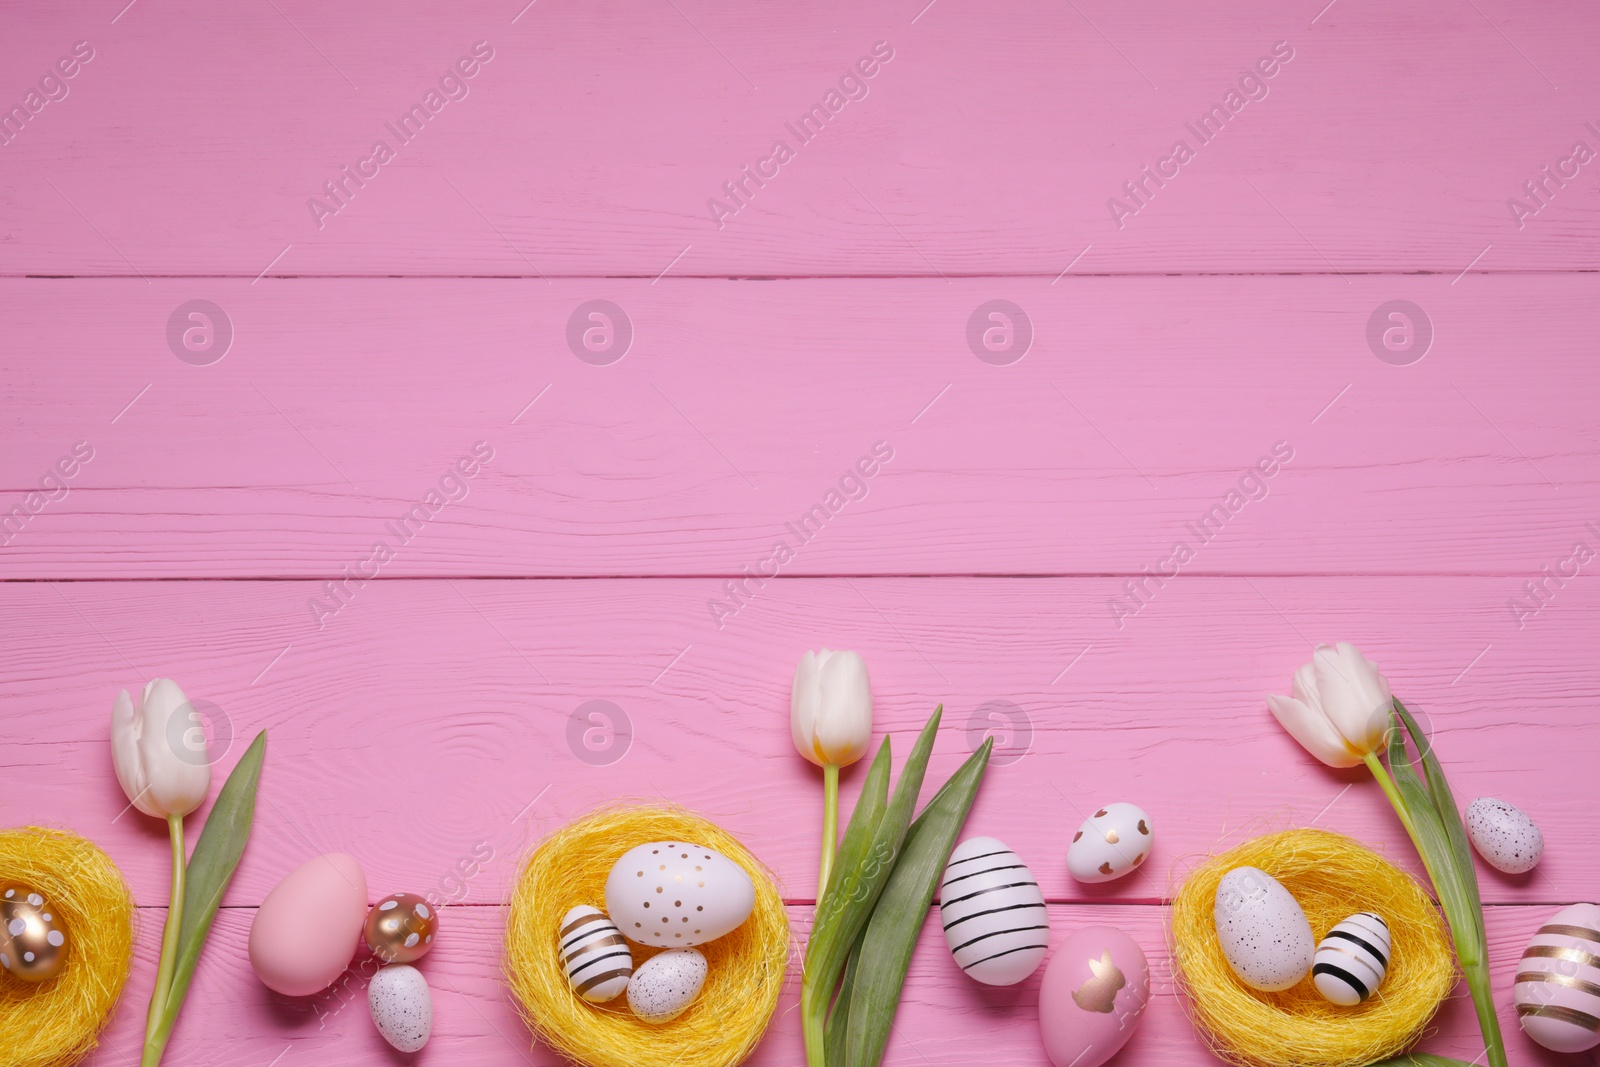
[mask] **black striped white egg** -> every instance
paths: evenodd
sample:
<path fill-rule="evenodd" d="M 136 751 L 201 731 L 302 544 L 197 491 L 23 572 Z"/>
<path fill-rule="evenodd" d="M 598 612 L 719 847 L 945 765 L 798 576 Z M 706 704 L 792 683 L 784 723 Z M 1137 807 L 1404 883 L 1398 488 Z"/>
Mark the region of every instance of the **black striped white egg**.
<path fill-rule="evenodd" d="M 1379 987 L 1385 976 L 1391 954 L 1392 938 L 1386 922 L 1376 913 L 1362 911 L 1337 924 L 1317 946 L 1312 972 L 1314 985 L 1324 998 L 1337 1006 L 1352 1007 L 1363 1002 Z"/>
<path fill-rule="evenodd" d="M 1553 1051 L 1568 1053 L 1584 1052 L 1600 1044 L 1600 905 L 1579 903 L 1560 910 L 1536 932 L 1522 955 L 1512 991 L 1521 1027 L 1533 1041 Z"/>
<path fill-rule="evenodd" d="M 615 924 L 601 910 L 581 904 L 569 910 L 562 920 L 560 932 L 560 953 L 569 982 L 580 997 L 595 1004 L 612 1000 L 627 988 L 633 971 L 630 947 Z"/>
<path fill-rule="evenodd" d="M 1035 878 L 1019 857 L 995 837 L 976 837 L 963 842 L 951 853 L 940 888 L 940 915 L 947 943 L 957 964 L 972 978 L 987 985 L 1001 986 L 1015 985 L 1033 973 L 1044 959 L 1048 946 L 1049 928 L 1045 901 Z"/>

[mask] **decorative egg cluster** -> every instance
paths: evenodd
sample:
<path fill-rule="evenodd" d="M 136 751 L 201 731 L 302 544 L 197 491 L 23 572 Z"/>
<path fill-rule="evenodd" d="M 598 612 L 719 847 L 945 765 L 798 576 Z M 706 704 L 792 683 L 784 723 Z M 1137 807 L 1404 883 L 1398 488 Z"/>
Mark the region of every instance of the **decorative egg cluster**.
<path fill-rule="evenodd" d="M 710 847 L 677 841 L 654 841 L 631 848 L 615 861 L 605 884 L 605 911 L 589 905 L 576 905 L 564 915 L 557 939 L 565 973 L 576 995 L 592 1003 L 609 1002 L 625 991 L 630 1008 L 644 1022 L 658 1024 L 676 1019 L 696 999 L 709 973 L 708 963 L 696 947 L 724 936 L 745 923 L 755 907 L 755 886 L 749 875 L 730 859 Z M 635 968 L 628 940 L 650 948 L 666 948 Z"/>
<path fill-rule="evenodd" d="M 1014 986 L 1030 977 L 1046 959 L 1051 937 L 1048 908 L 1036 877 L 1024 861 L 996 837 L 974 837 L 959 843 L 948 858 L 939 890 L 941 924 L 954 962 L 974 980 L 993 986 Z M 1074 932 L 1051 956 L 1038 992 L 1038 1021 L 1045 1050 L 1055 1067 L 1099 1067 L 1119 1051 L 1141 1019 L 1149 998 L 1149 967 L 1141 948 L 1124 932 L 1110 927 L 1094 927 Z M 1079 826 L 1066 851 L 1067 870 L 1074 879 L 1088 883 L 1110 882 L 1137 870 L 1152 853 L 1153 835 L 1150 816 L 1132 803 L 1119 802 L 1101 806 Z"/>
<path fill-rule="evenodd" d="M 0 968 L 25 982 L 38 983 L 54 977 L 64 968 L 67 957 L 66 934 L 60 921 L 43 895 L 25 885 L 9 885 L 0 891 Z"/>
<path fill-rule="evenodd" d="M 1044 960 L 1049 940 L 1049 921 L 1044 899 L 1034 876 L 1020 858 L 995 837 L 976 837 L 961 843 L 950 855 L 940 888 L 940 914 L 946 940 L 956 963 L 970 976 L 986 985 L 1012 986 L 1031 975 Z"/>
<path fill-rule="evenodd" d="M 1586 1051 L 1600 1044 L 1600 906 L 1583 902 L 1560 910 L 1536 932 L 1521 957 L 1512 995 L 1522 1029 L 1533 1041 L 1554 1052 L 1574 1053 Z"/>
<path fill-rule="evenodd" d="M 344 853 L 315 857 L 288 874 L 267 894 L 252 923 L 248 950 L 252 968 L 265 986 L 285 996 L 304 997 L 320 994 L 343 976 L 361 940 L 384 965 L 373 974 L 368 986 L 369 1011 L 379 1033 L 399 1052 L 414 1052 L 424 1047 L 431 1034 L 433 1012 L 430 989 L 422 973 L 410 964 L 432 949 L 439 927 L 438 910 L 423 897 L 409 893 L 392 893 L 367 910 L 367 881 L 358 860 Z"/>
<path fill-rule="evenodd" d="M 1222 953 L 1241 983 L 1262 992 L 1280 992 L 1294 987 L 1311 974 L 1315 989 L 1332 1004 L 1351 1008 L 1366 1001 L 1384 980 L 1390 962 L 1392 938 L 1387 922 L 1375 912 L 1358 912 L 1335 926 L 1317 943 L 1304 910 L 1285 886 L 1261 869 L 1245 866 L 1228 871 L 1219 881 L 1212 912 Z"/>
<path fill-rule="evenodd" d="M 1464 823 L 1469 840 L 1483 859 L 1496 869 L 1508 874 L 1520 874 L 1532 870 L 1542 858 L 1544 846 L 1542 833 L 1532 819 L 1515 806 L 1496 798 L 1480 797 L 1466 808 Z"/>
<path fill-rule="evenodd" d="M 1149 856 L 1153 843 L 1151 824 L 1146 813 L 1133 804 L 1118 802 L 1098 809 L 1080 825 L 1067 849 L 1068 872 L 1079 881 L 1087 883 L 1107 882 L 1127 875 L 1142 865 Z"/>

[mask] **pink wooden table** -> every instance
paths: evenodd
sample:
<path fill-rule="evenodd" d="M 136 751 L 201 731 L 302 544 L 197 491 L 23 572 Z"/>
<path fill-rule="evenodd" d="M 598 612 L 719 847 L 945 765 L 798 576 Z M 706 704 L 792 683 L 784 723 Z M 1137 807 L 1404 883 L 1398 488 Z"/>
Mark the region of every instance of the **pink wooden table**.
<path fill-rule="evenodd" d="M 1416 870 L 1404 835 L 1370 778 L 1314 764 L 1264 709 L 1317 639 L 1356 641 L 1427 717 L 1460 795 L 1511 799 L 1543 825 L 1548 858 L 1522 879 L 1480 868 L 1501 1011 L 1515 1063 L 1556 1064 L 1517 1030 L 1508 995 L 1520 946 L 1558 904 L 1600 897 L 1596 589 L 1574 546 L 1600 549 L 1595 305 L 1600 301 L 1600 14 L 1577 5 L 1533 2 L 1141 4 L 1012 2 L 464 4 L 11 3 L 0 47 L 0 354 L 4 364 L 0 825 L 59 823 L 99 841 L 126 871 L 142 907 L 136 970 L 95 1067 L 134 1062 L 166 900 L 164 837 L 151 819 L 123 816 L 105 729 L 114 692 L 167 674 L 214 707 L 222 734 L 271 733 L 255 831 L 166 1059 L 171 1065 L 395 1064 L 355 992 L 290 1001 L 256 982 L 242 952 L 253 910 L 286 870 L 319 851 L 355 852 L 376 894 L 403 889 L 445 896 L 442 942 L 422 965 L 436 994 L 436 1035 L 415 1063 L 555 1064 L 520 1023 L 497 971 L 505 892 L 521 853 L 547 831 L 612 796 L 668 796 L 723 822 L 775 868 L 802 935 L 813 898 L 821 787 L 787 737 L 788 674 L 805 647 L 855 647 L 871 664 L 880 731 L 910 732 L 939 700 L 948 710 L 930 778 L 943 778 L 987 731 L 1002 745 L 967 830 L 1003 837 L 1040 875 L 1057 935 L 1094 922 L 1126 928 L 1153 959 L 1155 999 L 1122 1067 L 1211 1063 L 1171 983 L 1161 904 L 1185 858 L 1265 829 L 1314 824 L 1356 834 Z M 1034 978 L 1014 990 L 983 990 L 957 972 L 931 922 L 913 964 L 888 1063 L 1041 1065 Z M 1064 847 L 1082 812 L 1115 798 L 1138 802 L 1158 828 L 1155 859 L 1131 880 L 1091 889 L 1067 878 Z M 1448 1003 L 1426 1048 L 1470 1060 L 1481 1048 L 1465 997 Z M 800 1064 L 795 969 L 757 1065 Z M 619 729 L 580 739 L 598 700 Z M 73 476 L 29 495 L 74 453 Z M 1274 478 L 1244 477 L 1277 450 Z M 196 307 L 213 328 L 183 336 Z"/>

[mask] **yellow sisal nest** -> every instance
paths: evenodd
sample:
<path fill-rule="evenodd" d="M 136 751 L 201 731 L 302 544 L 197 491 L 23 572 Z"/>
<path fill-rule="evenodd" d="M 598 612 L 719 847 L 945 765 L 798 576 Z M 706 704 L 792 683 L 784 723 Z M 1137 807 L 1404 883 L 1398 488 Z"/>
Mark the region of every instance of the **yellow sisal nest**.
<path fill-rule="evenodd" d="M 94 1049 L 129 974 L 132 958 L 134 902 L 120 871 L 106 854 L 87 839 L 65 831 L 35 827 L 0 831 L 0 884 L 23 884 L 45 896 L 68 935 L 68 955 L 61 973 L 34 986 L 0 970 L 0 1067 L 61 1067 L 75 1062 Z"/>
<path fill-rule="evenodd" d="M 1354 839 L 1333 832 L 1304 828 L 1263 835 L 1203 863 L 1188 875 L 1172 904 L 1173 959 L 1179 980 L 1189 996 L 1192 1017 L 1219 1057 L 1243 1067 L 1359 1067 L 1398 1054 L 1419 1038 L 1456 980 L 1455 958 L 1443 922 L 1425 891 L 1415 880 Z M 1308 978 L 1285 992 L 1263 993 L 1246 986 L 1234 974 L 1222 953 L 1212 914 L 1217 888 L 1224 873 L 1240 866 L 1255 866 L 1281 882 L 1303 908 L 1319 942 L 1338 923 L 1359 911 L 1375 911 L 1387 921 L 1393 941 L 1387 976 L 1369 1000 L 1356 1008 L 1342 1008 L 1325 1001 Z"/>
<path fill-rule="evenodd" d="M 528 857 L 513 886 L 509 903 L 503 967 L 528 1023 L 541 1040 L 570 1059 L 594 1067 L 631 1067 L 655 1063 L 686 1067 L 730 1067 L 743 1061 L 756 1047 L 773 1015 L 787 968 L 789 933 L 786 910 L 771 873 L 735 838 L 712 823 L 679 808 L 620 805 L 602 808 L 547 837 Z M 679 840 L 709 846 L 748 872 L 756 888 L 756 900 L 751 918 L 733 932 L 699 947 L 710 967 L 704 988 L 687 1010 L 668 1024 L 652 1025 L 636 1019 L 623 997 L 606 1004 L 591 1004 L 578 997 L 569 985 L 558 950 L 559 922 L 569 909 L 582 903 L 604 909 L 604 885 L 615 860 L 633 846 L 657 840 Z M 658 950 L 630 943 L 635 969 Z"/>

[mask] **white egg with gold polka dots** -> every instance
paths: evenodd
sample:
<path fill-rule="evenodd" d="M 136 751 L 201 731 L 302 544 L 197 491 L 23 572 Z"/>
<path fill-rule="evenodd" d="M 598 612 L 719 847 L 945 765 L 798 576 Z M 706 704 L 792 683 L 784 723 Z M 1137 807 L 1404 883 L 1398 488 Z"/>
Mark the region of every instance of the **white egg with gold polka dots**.
<path fill-rule="evenodd" d="M 755 899 L 754 883 L 743 869 L 710 847 L 679 841 L 661 841 L 642 844 L 625 852 L 616 862 L 608 876 L 605 892 L 606 911 L 625 937 L 643 945 L 676 948 L 694 947 L 720 937 L 739 927 L 752 913 Z"/>
<path fill-rule="evenodd" d="M 1100 807 L 1080 825 L 1068 847 L 1067 862 L 1069 873 L 1078 881 L 1088 883 L 1108 882 L 1131 873 L 1147 860 L 1153 844 L 1151 822 L 1145 812 L 1131 803 L 1119 802 Z"/>

